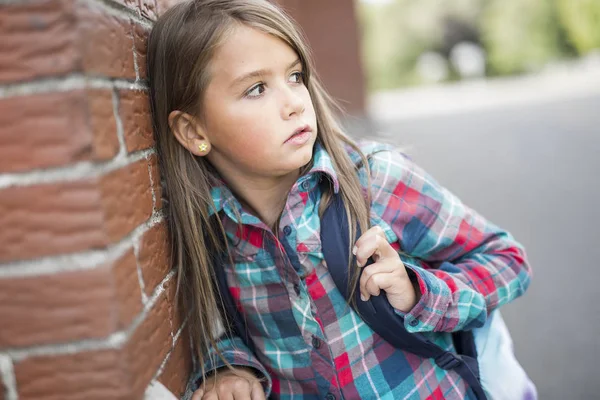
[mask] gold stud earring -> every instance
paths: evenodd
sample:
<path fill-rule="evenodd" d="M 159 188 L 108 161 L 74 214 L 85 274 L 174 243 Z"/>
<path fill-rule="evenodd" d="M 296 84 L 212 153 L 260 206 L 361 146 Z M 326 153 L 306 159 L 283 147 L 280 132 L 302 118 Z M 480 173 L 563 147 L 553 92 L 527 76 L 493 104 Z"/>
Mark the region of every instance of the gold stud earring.
<path fill-rule="evenodd" d="M 198 146 L 198 147 L 201 152 L 205 152 L 207 150 L 208 146 L 204 143 L 202 143 L 202 144 Z"/>

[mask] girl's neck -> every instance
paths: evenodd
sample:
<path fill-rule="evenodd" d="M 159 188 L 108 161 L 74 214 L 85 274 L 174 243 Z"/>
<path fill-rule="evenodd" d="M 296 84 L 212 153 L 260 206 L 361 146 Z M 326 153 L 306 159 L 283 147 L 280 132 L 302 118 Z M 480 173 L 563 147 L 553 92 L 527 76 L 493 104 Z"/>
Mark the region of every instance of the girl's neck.
<path fill-rule="evenodd" d="M 263 221 L 270 229 L 274 231 L 285 205 L 289 191 L 299 177 L 300 171 L 296 171 L 287 175 L 279 177 L 250 177 L 246 176 L 242 177 L 237 175 L 233 176 L 223 176 L 227 182 L 228 186 L 245 207 Z"/>

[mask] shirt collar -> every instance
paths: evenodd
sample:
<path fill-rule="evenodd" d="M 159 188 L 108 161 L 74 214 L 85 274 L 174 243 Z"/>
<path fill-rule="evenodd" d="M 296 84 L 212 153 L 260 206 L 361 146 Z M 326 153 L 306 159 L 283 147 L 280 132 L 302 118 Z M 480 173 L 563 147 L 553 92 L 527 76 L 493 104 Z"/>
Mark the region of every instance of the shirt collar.
<path fill-rule="evenodd" d="M 323 176 L 331 181 L 335 193 L 339 192 L 339 181 L 333 165 L 331 157 L 320 143 L 317 142 L 314 147 L 313 154 L 312 165 L 307 172 L 300 176 L 292 188 L 292 192 L 297 191 L 306 191 L 310 190 L 319 182 L 321 177 Z M 258 218 L 247 213 L 243 213 L 241 205 L 227 186 L 225 182 L 219 177 L 215 176 L 212 180 L 211 196 L 214 204 L 214 209 L 210 210 L 211 215 L 223 211 L 233 220 L 237 221 L 236 215 L 241 215 L 243 224 L 255 224 L 260 222 Z M 308 182 L 308 184 L 303 183 Z"/>

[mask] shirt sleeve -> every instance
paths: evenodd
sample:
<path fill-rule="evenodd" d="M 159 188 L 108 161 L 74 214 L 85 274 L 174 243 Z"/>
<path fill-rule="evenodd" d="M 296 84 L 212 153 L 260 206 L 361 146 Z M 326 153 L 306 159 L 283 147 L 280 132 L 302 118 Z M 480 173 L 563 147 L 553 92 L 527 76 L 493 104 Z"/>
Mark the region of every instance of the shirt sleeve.
<path fill-rule="evenodd" d="M 370 159 L 371 173 L 372 210 L 388 224 L 399 241 L 401 251 L 414 261 L 404 263 L 421 290 L 421 298 L 409 313 L 397 313 L 403 316 L 407 330 L 413 332 L 449 332 L 470 329 L 483 326 L 490 312 L 522 295 L 530 284 L 531 273 L 523 247 L 507 232 L 497 227 L 466 206 L 455 196 L 439 184 L 407 157 L 394 149 L 374 153 Z"/>
<path fill-rule="evenodd" d="M 217 348 L 221 351 L 223 358 L 229 362 L 232 366 L 238 366 L 251 368 L 255 370 L 256 376 L 260 379 L 265 391 L 265 397 L 268 398 L 271 392 L 272 384 L 271 378 L 265 367 L 260 362 L 253 353 L 243 342 L 238 336 L 224 335 L 217 341 Z M 218 356 L 215 348 L 212 348 L 205 358 L 204 368 L 206 376 L 218 369 L 226 366 L 225 362 Z M 201 371 L 197 371 L 193 376 L 192 381 L 192 391 L 198 390 L 203 381 L 204 377 Z"/>

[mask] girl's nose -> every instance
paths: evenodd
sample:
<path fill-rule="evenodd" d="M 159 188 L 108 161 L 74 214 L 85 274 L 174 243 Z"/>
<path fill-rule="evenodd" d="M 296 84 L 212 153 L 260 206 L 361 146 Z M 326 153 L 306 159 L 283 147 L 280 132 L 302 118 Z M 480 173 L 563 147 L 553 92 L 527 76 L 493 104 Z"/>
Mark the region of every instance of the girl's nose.
<path fill-rule="evenodd" d="M 282 109 L 282 119 L 289 119 L 296 115 L 302 115 L 305 109 L 304 101 L 300 95 L 295 92 L 293 88 L 287 88 L 284 95 L 283 101 L 284 101 Z"/>

